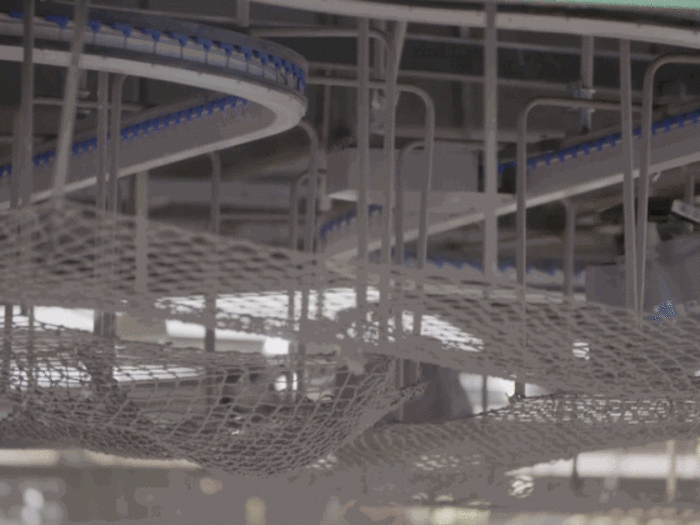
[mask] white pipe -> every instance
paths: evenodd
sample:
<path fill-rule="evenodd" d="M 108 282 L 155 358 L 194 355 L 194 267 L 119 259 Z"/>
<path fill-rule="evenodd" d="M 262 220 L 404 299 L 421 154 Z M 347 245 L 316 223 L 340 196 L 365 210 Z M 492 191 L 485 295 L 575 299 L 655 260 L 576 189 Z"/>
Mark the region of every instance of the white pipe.
<path fill-rule="evenodd" d="M 523 12 L 519 13 L 501 13 L 496 20 L 496 27 L 502 30 L 583 35 L 607 38 L 624 39 L 700 49 L 695 28 L 682 28 L 660 24 L 635 21 L 622 21 L 562 14 L 545 14 Z M 485 15 L 482 10 L 465 9 L 458 6 L 452 7 L 440 7 L 421 5 L 389 3 L 372 0 L 359 1 L 353 0 L 335 0 L 331 2 L 324 0 L 259 0 L 258 3 L 286 7 L 291 9 L 312 11 L 352 17 L 369 17 L 388 20 L 402 20 L 414 23 L 445 26 L 486 27 Z"/>
<path fill-rule="evenodd" d="M 24 0 L 24 15 L 23 19 L 24 25 L 23 43 L 24 53 L 21 75 L 21 81 L 20 134 L 18 143 L 20 150 L 19 156 L 21 160 L 16 174 L 17 178 L 18 190 L 17 194 L 23 207 L 29 205 L 33 188 L 33 124 L 34 116 L 33 112 L 34 100 L 34 65 L 33 61 L 34 51 L 35 0 Z"/>
<path fill-rule="evenodd" d="M 148 189 L 149 173 L 146 171 L 135 174 L 135 203 L 136 237 L 135 241 L 136 249 L 136 270 L 135 289 L 141 293 L 148 289 L 148 234 L 147 230 L 149 214 L 148 201 Z"/>
<path fill-rule="evenodd" d="M 110 130 L 109 151 L 109 175 L 108 210 L 116 213 L 118 210 L 118 180 L 119 158 L 121 137 L 120 133 L 121 127 L 121 104 L 123 87 L 126 76 L 122 74 L 118 74 L 113 80 L 111 94 Z"/>
<path fill-rule="evenodd" d="M 444 72 L 437 72 L 417 70 L 401 70 L 398 78 L 413 78 L 439 81 L 456 82 L 475 84 L 484 84 L 484 76 Z M 516 79 L 498 78 L 498 86 L 538 90 L 568 92 L 571 86 L 567 83 Z M 356 72 L 357 68 L 353 65 L 322 62 L 312 62 L 308 64 L 310 70 L 333 70 L 349 72 Z M 609 96 L 619 96 L 619 89 L 599 87 L 595 91 L 599 94 Z M 642 91 L 633 91 L 633 95 L 641 101 Z"/>
<path fill-rule="evenodd" d="M 250 24 L 250 5 L 249 0 L 236 0 L 236 22 L 238 26 L 247 28 Z"/>
<path fill-rule="evenodd" d="M 409 85 L 397 85 L 396 89 L 401 92 L 412 93 L 420 97 L 426 106 L 426 136 L 428 159 L 428 169 L 421 192 L 418 246 L 418 267 L 423 268 L 427 258 L 428 210 L 428 195 L 432 180 L 434 149 L 435 125 L 435 108 L 431 97 L 427 92 L 417 87 Z M 356 88 L 358 87 L 358 81 L 353 79 L 344 79 L 321 77 L 311 77 L 306 80 L 308 85 L 327 85 Z M 367 87 L 375 89 L 383 88 L 383 83 L 374 81 L 367 81 Z M 363 210 L 361 201 L 362 193 L 358 197 L 358 226 L 362 224 L 361 219 L 362 215 L 359 210 Z M 364 252 L 359 254 L 361 259 L 366 258 L 367 250 L 366 242 L 360 242 L 360 247 L 364 246 Z M 358 134 L 358 156 L 360 156 L 360 166 L 362 166 L 361 142 Z"/>
<path fill-rule="evenodd" d="M 318 169 L 318 156 L 319 142 L 318 135 L 314 127 L 304 121 L 300 121 L 299 126 L 305 131 L 308 136 L 310 141 L 309 174 L 308 188 L 306 202 L 306 216 L 304 248 L 305 252 L 309 253 L 313 253 L 314 249 L 313 243 L 315 236 L 316 208 L 319 176 Z"/>
<path fill-rule="evenodd" d="M 406 24 L 402 23 L 403 32 L 400 27 L 396 27 L 393 41 L 389 47 L 386 58 L 387 62 L 387 74 L 385 91 L 384 144 L 384 206 L 382 212 L 383 229 L 381 259 L 382 264 L 390 265 L 391 257 L 391 247 L 395 178 L 395 137 L 396 121 L 395 112 L 398 100 L 396 85 L 400 58 L 400 50 L 403 46 L 403 40 Z"/>
<path fill-rule="evenodd" d="M 403 266 L 404 258 L 404 187 L 401 169 L 406 155 L 411 151 L 420 146 L 425 147 L 425 141 L 415 141 L 408 144 L 401 149 L 396 170 L 396 209 L 395 214 L 396 218 L 395 223 L 395 265 Z"/>
<path fill-rule="evenodd" d="M 533 108 L 544 105 L 558 107 L 588 108 L 619 111 L 621 109 L 620 104 L 613 102 L 568 98 L 536 98 L 529 102 L 521 112 L 518 121 L 517 169 L 516 182 L 517 205 L 516 210 L 516 230 L 517 234 L 516 265 L 517 282 L 521 285 L 525 285 L 526 253 L 526 210 L 525 205 L 527 158 L 527 146 L 525 140 L 527 129 L 527 117 Z M 641 111 L 640 107 L 636 106 L 632 110 Z"/>
<path fill-rule="evenodd" d="M 566 297 L 573 297 L 574 293 L 574 286 L 575 274 L 574 270 L 575 254 L 575 240 L 576 218 L 576 206 L 569 198 L 562 201 L 565 207 L 566 219 L 564 241 L 564 277 L 563 292 Z"/>
<path fill-rule="evenodd" d="M 594 93 L 593 89 L 594 69 L 594 37 L 584 35 L 582 38 L 581 63 L 581 86 L 583 91 L 582 96 L 587 99 L 592 99 Z M 590 131 L 592 128 L 592 116 L 593 112 L 588 110 L 582 110 L 581 117 L 581 124 L 583 128 Z M 619 59 L 622 60 L 622 55 Z"/>
<path fill-rule="evenodd" d="M 484 191 L 486 199 L 491 202 L 495 202 L 497 191 L 498 168 L 497 133 L 498 129 L 497 116 L 498 103 L 497 90 L 498 63 L 497 48 L 497 31 L 495 27 L 495 20 L 497 12 L 497 7 L 495 3 L 490 2 L 485 5 L 487 20 L 487 24 L 485 32 L 484 59 L 484 128 L 485 136 L 484 165 Z M 490 280 L 496 276 L 498 249 L 498 240 L 497 217 L 493 206 L 488 206 L 484 214 L 484 253 L 483 265 L 485 277 Z"/>
<path fill-rule="evenodd" d="M 634 185 L 633 176 L 634 164 L 631 83 L 630 40 L 620 40 L 620 82 L 621 92 L 622 142 L 621 157 L 623 172 L 623 199 L 625 254 L 626 306 L 631 309 L 636 308 L 637 300 L 636 293 L 637 279 L 635 273 L 636 269 L 635 260 L 636 255 L 634 213 Z"/>
<path fill-rule="evenodd" d="M 220 231 L 221 201 L 221 161 L 219 152 L 213 152 L 209 154 L 212 165 L 212 187 L 209 230 L 213 235 L 219 235 Z M 206 314 L 208 318 L 208 325 L 205 329 L 204 347 L 206 352 L 215 352 L 215 335 L 216 313 L 216 294 L 209 294 L 206 298 L 207 303 Z M 212 262 L 216 264 L 220 261 L 216 260 Z"/>
<path fill-rule="evenodd" d="M 358 22 L 358 29 L 328 28 L 314 28 L 294 28 L 290 29 L 286 28 L 264 29 L 251 29 L 250 34 L 259 38 L 293 38 L 297 37 L 316 38 L 359 38 L 360 26 Z M 389 43 L 385 32 L 375 29 L 368 29 L 369 38 L 375 39 L 381 45 L 384 52 L 388 52 Z"/>
<path fill-rule="evenodd" d="M 646 245 L 649 187 L 649 177 L 652 115 L 653 109 L 653 86 L 656 73 L 661 66 L 668 64 L 689 64 L 700 65 L 700 55 L 667 55 L 659 58 L 649 65 L 645 73 L 643 85 L 643 113 L 641 129 L 642 133 L 640 144 L 640 158 L 639 197 L 637 223 L 637 256 L 636 260 L 637 272 L 637 306 L 638 312 L 642 312 L 644 307 L 644 292 L 646 260 Z"/>
<path fill-rule="evenodd" d="M 41 97 L 34 98 L 34 105 L 57 106 L 62 106 L 64 102 L 60 99 Z M 99 108 L 99 100 L 97 101 L 78 100 L 76 103 L 76 107 L 80 108 L 97 109 Z M 121 108 L 122 112 L 127 112 L 138 113 L 144 110 L 144 107 L 138 104 L 125 104 L 123 103 Z"/>
<path fill-rule="evenodd" d="M 369 126 L 370 85 L 369 76 L 369 42 L 370 32 L 368 19 L 358 19 L 358 37 L 357 66 L 358 78 L 356 83 L 358 87 L 357 103 L 357 140 L 359 173 L 358 182 L 357 220 L 358 230 L 358 258 L 362 263 L 366 262 L 368 255 L 368 193 L 370 165 L 369 160 L 369 141 L 370 137 Z M 310 84 L 309 80 L 307 77 L 307 84 Z"/>
<path fill-rule="evenodd" d="M 499 40 L 498 45 L 498 49 L 511 49 L 521 51 L 529 51 L 573 55 L 578 56 L 582 55 L 583 49 L 578 47 L 514 42 Z M 425 41 L 437 43 L 450 43 L 462 45 L 471 45 L 476 47 L 480 47 L 484 45 L 484 41 L 472 38 L 462 37 L 455 37 L 431 35 L 424 35 L 412 33 L 406 36 L 406 39 L 412 41 Z M 632 60 L 652 62 L 658 56 L 646 53 L 632 53 Z M 598 50 L 594 52 L 594 56 L 605 58 L 619 59 L 619 53 L 611 51 Z"/>
<path fill-rule="evenodd" d="M 64 189 L 66 182 L 75 122 L 75 116 L 80 70 L 80 59 L 83 49 L 84 38 L 89 0 L 76 0 L 74 14 L 74 23 L 75 29 L 72 36 L 70 59 L 66 76 L 64 95 L 64 104 L 62 109 L 54 177 L 53 199 L 57 207 L 62 206 Z"/>
<path fill-rule="evenodd" d="M 99 210 L 104 210 L 106 203 L 106 170 L 108 135 L 109 93 L 109 73 L 101 71 L 98 74 L 98 85 L 97 94 L 98 102 L 97 125 L 97 168 L 96 181 L 97 185 L 96 194 L 96 205 Z"/>
<path fill-rule="evenodd" d="M 695 205 L 695 175 L 691 173 L 687 165 L 684 165 L 682 168 L 685 179 L 685 193 L 684 198 L 686 203 L 690 205 Z M 694 233 L 694 225 L 690 222 L 687 227 L 689 233 Z"/>

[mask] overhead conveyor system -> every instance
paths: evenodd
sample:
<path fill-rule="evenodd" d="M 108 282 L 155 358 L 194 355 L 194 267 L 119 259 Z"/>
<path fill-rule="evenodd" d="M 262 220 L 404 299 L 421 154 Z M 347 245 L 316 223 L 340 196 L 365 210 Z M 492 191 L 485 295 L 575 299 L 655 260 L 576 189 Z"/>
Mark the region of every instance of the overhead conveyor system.
<path fill-rule="evenodd" d="M 209 90 L 214 93 L 206 100 L 183 105 L 172 112 L 155 111 L 149 119 L 148 112 L 127 121 L 121 131 L 121 161 L 118 173 L 120 177 L 281 133 L 297 125 L 306 111 L 305 87 L 307 63 L 300 55 L 282 46 L 229 31 L 150 17 L 123 14 L 117 22 L 112 13 L 93 10 L 86 39 L 86 49 L 80 60 L 80 68 L 161 80 Z M 68 16 L 62 12 L 47 14 L 35 22 L 35 38 L 43 43 L 34 50 L 34 64 L 66 66 L 70 55 L 61 44 L 70 42 L 74 27 Z M 94 134 L 79 139 L 72 147 L 71 177 L 66 186 L 68 192 L 92 186 L 96 183 L 97 141 Z M 49 197 L 56 149 L 50 146 L 40 149 L 34 156 L 34 189 L 32 203 Z M 22 36 L 22 12 L 0 13 L 0 34 L 12 37 Z M 3 163 L 0 167 L 0 209 L 8 209 L 9 187 L 3 183 L 11 173 L 11 164 Z M 0 44 L 0 60 L 21 62 L 23 54 L 21 44 Z"/>
<path fill-rule="evenodd" d="M 526 207 L 530 208 L 622 183 L 623 175 L 618 148 L 622 133 L 615 133 L 560 150 L 529 157 L 526 199 Z M 700 109 L 655 121 L 652 125 L 650 173 L 657 173 L 700 161 Z M 463 213 L 432 213 L 428 230 L 431 235 L 483 221 L 483 214 L 476 206 L 472 209 L 466 208 Z M 329 255 L 341 258 L 352 256 L 357 240 L 348 236 L 335 236 L 327 248 Z M 353 214 L 345 215 L 321 226 L 319 237 L 325 240 L 329 232 L 342 230 L 352 220 Z M 413 214 L 406 217 L 405 232 L 405 241 L 415 241 L 418 237 L 418 216 Z M 504 203 L 495 209 L 499 216 L 516 212 L 516 204 L 511 195 L 500 194 Z M 499 164 L 499 172 L 502 176 L 516 168 L 516 161 Z M 634 155 L 638 160 L 641 128 L 634 129 Z M 377 250 L 382 242 L 376 235 L 370 243 L 370 250 Z M 638 162 L 633 173 L 634 179 L 639 177 Z M 482 194 L 474 193 L 475 199 Z"/>

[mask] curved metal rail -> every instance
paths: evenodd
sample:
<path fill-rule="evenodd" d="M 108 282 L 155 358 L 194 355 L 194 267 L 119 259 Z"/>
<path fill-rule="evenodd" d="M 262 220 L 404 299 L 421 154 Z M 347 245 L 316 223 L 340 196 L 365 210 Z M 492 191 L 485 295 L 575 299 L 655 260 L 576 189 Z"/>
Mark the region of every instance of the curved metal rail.
<path fill-rule="evenodd" d="M 301 56 L 281 46 L 228 31 L 153 18 L 117 22 L 108 12 L 92 11 L 107 20 L 106 24 L 99 20 L 89 19 L 85 53 L 81 57 L 80 68 L 157 79 L 206 89 L 228 95 L 181 107 L 176 111 L 151 118 L 137 117 L 120 130 L 123 155 L 117 176 L 123 176 L 284 132 L 298 124 L 306 110 L 305 88 L 307 63 Z M 34 63 L 64 67 L 68 62 L 68 53 L 60 45 L 70 41 L 75 26 L 65 14 L 49 14 L 35 21 L 35 38 L 44 42 L 34 53 Z M 95 185 L 97 139 L 93 133 L 74 143 L 72 149 L 71 179 L 66 187 L 67 192 Z M 34 154 L 35 182 L 34 202 L 48 197 L 56 148 L 46 147 Z M 22 36 L 22 12 L 0 13 L 0 34 L 12 37 Z M 18 45 L 0 45 L 0 59 L 13 61 L 22 61 L 22 46 Z M 10 164 L 0 165 L 0 180 L 5 179 L 13 172 Z M 0 209 L 8 208 L 6 187 L 0 194 Z M 248 118 L 239 118 L 244 108 Z"/>

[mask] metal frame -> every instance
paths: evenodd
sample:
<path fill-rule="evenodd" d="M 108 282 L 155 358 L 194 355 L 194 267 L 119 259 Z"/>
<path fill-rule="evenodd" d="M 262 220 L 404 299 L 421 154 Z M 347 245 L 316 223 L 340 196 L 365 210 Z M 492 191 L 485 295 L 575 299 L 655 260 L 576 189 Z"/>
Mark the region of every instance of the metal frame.
<path fill-rule="evenodd" d="M 639 206 L 637 221 L 637 255 L 636 259 L 637 273 L 637 311 L 642 313 L 644 305 L 644 292 L 646 261 L 647 222 L 650 178 L 650 163 L 651 133 L 653 106 L 653 85 L 656 73 L 661 66 L 669 64 L 687 64 L 700 65 L 700 55 L 690 55 L 681 54 L 662 56 L 649 65 L 644 75 L 643 89 L 642 134 L 640 144 L 640 159 Z"/>
<path fill-rule="evenodd" d="M 516 263 L 517 283 L 525 285 L 526 255 L 526 204 L 525 199 L 527 163 L 527 146 L 525 139 L 527 128 L 527 118 L 531 110 L 539 106 L 550 106 L 566 108 L 588 108 L 606 110 L 621 111 L 621 104 L 612 102 L 571 98 L 544 98 L 535 98 L 527 104 L 519 116 L 518 125 L 519 138 L 517 149 L 517 164 L 516 187 L 517 200 L 516 213 L 517 246 L 516 257 Z M 634 111 L 641 112 L 641 107 L 633 106 Z"/>

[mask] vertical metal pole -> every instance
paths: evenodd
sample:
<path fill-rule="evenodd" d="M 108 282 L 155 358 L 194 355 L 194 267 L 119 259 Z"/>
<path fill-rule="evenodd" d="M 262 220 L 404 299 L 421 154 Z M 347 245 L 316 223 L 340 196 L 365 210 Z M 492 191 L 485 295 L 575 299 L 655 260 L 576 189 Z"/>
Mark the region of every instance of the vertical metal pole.
<path fill-rule="evenodd" d="M 23 42 L 24 54 L 22 68 L 22 85 L 20 114 L 21 124 L 21 133 L 20 137 L 21 145 L 21 163 L 20 168 L 14 175 L 19 178 L 18 185 L 19 189 L 18 194 L 21 201 L 21 206 L 29 205 L 33 189 L 33 116 L 34 94 L 34 72 L 33 57 L 35 0 L 24 0 L 24 27 Z"/>
<path fill-rule="evenodd" d="M 573 297 L 574 291 L 574 272 L 575 250 L 576 209 L 574 204 L 568 198 L 562 201 L 565 207 L 566 215 L 565 235 L 564 244 L 564 295 L 567 297 Z"/>
<path fill-rule="evenodd" d="M 581 71 L 582 98 L 591 99 L 594 93 L 593 88 L 594 58 L 594 37 L 590 36 L 582 36 Z M 592 129 L 592 118 L 593 110 L 585 108 L 581 110 L 581 127 L 588 132 Z"/>
<path fill-rule="evenodd" d="M 249 0 L 236 0 L 236 18 L 237 24 L 241 27 L 245 27 L 247 28 L 250 24 L 250 4 Z"/>
<path fill-rule="evenodd" d="M 630 40 L 620 40 L 620 77 L 622 132 L 622 142 L 621 157 L 623 172 L 623 201 L 624 223 L 625 258 L 626 294 L 626 308 L 634 309 L 637 305 L 636 289 L 637 285 L 636 264 L 636 254 L 634 194 L 634 182 L 633 178 L 634 162 L 633 139 L 632 102 Z"/>
<path fill-rule="evenodd" d="M 135 173 L 135 205 L 136 227 L 136 277 L 135 284 L 136 290 L 142 292 L 148 290 L 148 244 L 147 227 L 149 214 L 148 199 L 148 187 L 149 175 L 148 171 Z"/>
<path fill-rule="evenodd" d="M 395 111 L 397 95 L 395 70 L 398 59 L 396 52 L 398 43 L 395 38 L 400 35 L 396 34 L 394 40 L 389 44 L 387 55 L 387 74 L 385 92 L 386 103 L 384 143 L 384 206 L 382 212 L 383 229 L 381 257 L 381 263 L 388 265 L 391 259 L 391 233 L 393 218 L 395 163 Z"/>
<path fill-rule="evenodd" d="M 359 19 L 358 24 L 358 49 L 357 53 L 358 79 L 357 138 L 359 174 L 358 179 L 358 200 L 357 210 L 358 232 L 358 259 L 363 263 L 367 261 L 368 251 L 368 191 L 370 166 L 369 159 L 369 97 L 370 93 L 369 86 L 369 19 Z"/>
<path fill-rule="evenodd" d="M 495 202 L 497 191 L 498 166 L 497 151 L 497 94 L 498 90 L 497 81 L 498 66 L 496 21 L 497 11 L 497 6 L 495 2 L 489 2 L 485 4 L 486 20 L 484 51 L 484 100 L 485 168 L 484 172 L 486 200 L 488 203 Z M 497 246 L 498 241 L 497 218 L 494 205 L 489 204 L 484 214 L 484 274 L 489 281 L 495 277 L 497 265 Z"/>
<path fill-rule="evenodd" d="M 98 101 L 97 118 L 97 164 L 98 168 L 96 177 L 97 189 L 96 205 L 99 210 L 104 210 L 106 203 L 106 188 L 107 154 L 108 123 L 109 107 L 109 74 L 106 72 L 98 72 L 98 80 L 97 97 Z"/>
<path fill-rule="evenodd" d="M 517 283 L 521 285 L 525 285 L 526 258 L 526 205 L 525 200 L 527 168 L 527 144 L 525 139 L 526 135 L 527 122 L 530 106 L 521 115 L 518 125 L 516 188 L 516 235 L 517 239 L 516 252 L 516 273 Z"/>
<path fill-rule="evenodd" d="M 426 175 L 421 188 L 419 215 L 419 233 L 417 251 L 417 264 L 420 269 L 424 268 L 427 260 L 428 214 L 429 216 L 428 201 L 429 194 L 432 184 L 435 132 L 435 109 L 433 101 L 426 92 L 416 90 L 411 92 L 413 92 L 421 97 L 426 107 L 426 142 L 425 146 L 428 159 L 428 166 Z"/>
<path fill-rule="evenodd" d="M 667 443 L 667 452 L 669 459 L 669 469 L 666 481 L 666 494 L 667 502 L 673 502 L 675 498 L 677 486 L 677 465 L 676 444 L 676 440 L 669 440 Z"/>
<path fill-rule="evenodd" d="M 209 231 L 215 235 L 219 235 L 220 229 L 221 187 L 221 162 L 219 153 L 215 151 L 209 154 L 212 165 L 212 194 L 209 225 Z M 209 326 L 205 326 L 205 331 L 204 346 L 205 352 L 211 353 L 216 352 L 216 333 L 215 329 L 216 319 L 216 293 L 208 290 L 205 298 L 206 302 L 205 308 Z M 215 374 L 219 371 L 209 370 L 208 374 L 210 378 L 207 395 L 212 406 L 216 404 L 216 390 L 215 385 L 216 379 Z M 218 273 L 219 264 L 218 254 L 212 263 Z M 213 282 L 210 278 L 208 281 Z"/>
<path fill-rule="evenodd" d="M 212 165 L 212 197 L 210 213 L 209 230 L 213 235 L 219 235 L 220 231 L 221 186 L 221 162 L 219 152 L 213 152 L 209 155 Z M 208 293 L 206 299 L 207 303 L 206 307 L 207 315 L 210 323 L 215 324 L 216 306 L 216 296 Z M 215 329 L 208 326 L 205 330 L 205 351 L 210 352 L 215 352 Z M 218 260 L 213 263 L 218 264 Z"/>
<path fill-rule="evenodd" d="M 516 183 L 517 202 L 516 213 L 516 272 L 517 282 L 522 288 L 523 293 L 521 297 L 523 340 L 522 352 L 527 349 L 527 301 L 525 295 L 526 251 L 526 203 L 525 199 L 526 191 L 527 163 L 527 145 L 526 141 L 527 119 L 532 105 L 528 105 L 522 113 L 518 122 L 517 164 Z M 516 381 L 515 386 L 515 395 L 525 396 L 525 385 Z"/>
<path fill-rule="evenodd" d="M 307 134 L 310 140 L 309 173 L 306 206 L 304 251 L 307 253 L 313 253 L 314 249 L 315 228 L 316 216 L 317 194 L 319 174 L 318 171 L 318 157 L 319 141 L 317 132 L 311 125 L 306 122 L 302 121 L 298 124 Z"/>
<path fill-rule="evenodd" d="M 120 144 L 122 93 L 125 77 L 127 76 L 119 74 L 114 78 L 112 86 L 112 103 L 110 125 L 109 156 L 110 165 L 108 210 L 115 213 L 118 211 L 118 173 L 120 162 Z"/>
<path fill-rule="evenodd" d="M 84 38 L 89 0 L 76 0 L 74 12 L 74 31 L 71 44 L 71 58 L 66 74 L 66 79 L 64 91 L 64 100 L 62 108 L 57 149 L 57 155 L 54 176 L 53 200 L 57 207 L 62 206 L 64 189 L 66 181 L 73 137 L 80 71 L 79 64 L 83 48 Z"/>
<path fill-rule="evenodd" d="M 682 166 L 682 171 L 685 178 L 685 191 L 684 198 L 685 202 L 691 206 L 695 204 L 695 175 L 691 173 L 687 165 Z M 694 229 L 694 225 L 690 222 L 687 227 L 689 233 L 693 233 Z"/>

